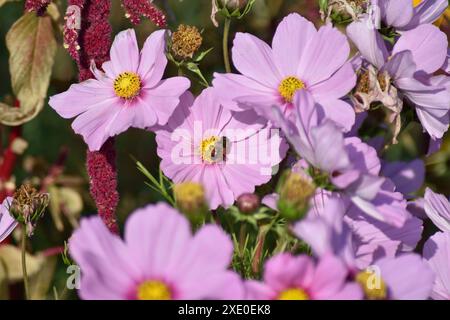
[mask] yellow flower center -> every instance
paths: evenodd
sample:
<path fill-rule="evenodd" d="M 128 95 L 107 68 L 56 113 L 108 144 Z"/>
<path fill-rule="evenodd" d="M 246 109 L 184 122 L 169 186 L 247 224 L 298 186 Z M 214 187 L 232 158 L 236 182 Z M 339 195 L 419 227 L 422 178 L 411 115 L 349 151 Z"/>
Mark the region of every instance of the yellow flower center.
<path fill-rule="evenodd" d="M 413 0 L 413 6 L 415 7 L 419 5 L 423 0 Z"/>
<path fill-rule="evenodd" d="M 356 281 L 360 284 L 365 294 L 366 298 L 373 300 L 381 300 L 387 298 L 388 290 L 386 285 L 379 275 L 373 272 L 367 271 L 369 270 L 365 270 L 358 273 L 356 277 Z"/>
<path fill-rule="evenodd" d="M 219 162 L 224 160 L 225 156 L 225 151 L 224 138 L 219 137 L 215 136 L 210 137 L 205 139 L 201 141 L 200 150 L 201 156 L 203 161 L 210 164 Z"/>
<path fill-rule="evenodd" d="M 280 84 L 278 88 L 279 94 L 283 97 L 286 102 L 291 103 L 293 99 L 294 95 L 297 90 L 300 90 L 305 88 L 305 86 L 304 82 L 297 78 L 292 76 L 284 79 Z"/>
<path fill-rule="evenodd" d="M 139 94 L 141 87 L 141 81 L 139 77 L 136 73 L 132 72 L 122 72 L 114 81 L 114 90 L 117 96 L 125 99 L 129 99 L 133 98 Z"/>
<path fill-rule="evenodd" d="M 169 287 L 164 283 L 160 281 L 146 281 L 139 285 L 137 292 L 137 296 L 138 300 L 171 300 L 171 293 Z"/>
<path fill-rule="evenodd" d="M 297 288 L 291 288 L 281 292 L 278 297 L 278 300 L 309 300 L 309 296 L 304 290 Z"/>

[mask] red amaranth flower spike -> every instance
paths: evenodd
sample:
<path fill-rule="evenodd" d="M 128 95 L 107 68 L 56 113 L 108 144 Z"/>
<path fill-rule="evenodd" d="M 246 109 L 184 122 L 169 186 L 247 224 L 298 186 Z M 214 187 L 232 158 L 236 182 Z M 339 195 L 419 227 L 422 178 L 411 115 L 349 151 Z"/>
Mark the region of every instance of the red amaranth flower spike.
<path fill-rule="evenodd" d="M 78 62 L 79 60 L 79 53 L 80 47 L 78 42 L 79 32 L 81 28 L 81 8 L 76 5 L 70 5 L 67 9 L 64 19 L 65 19 L 64 29 L 63 30 L 64 46 L 67 50 L 73 59 Z"/>
<path fill-rule="evenodd" d="M 165 14 L 152 3 L 152 0 L 123 0 L 122 5 L 126 13 L 126 17 L 129 18 L 132 23 L 136 25 L 140 23 L 141 15 L 149 19 L 159 27 L 166 27 L 166 18 Z"/>
<path fill-rule="evenodd" d="M 26 0 L 25 3 L 25 10 L 29 12 L 34 11 L 39 15 L 39 16 L 44 14 L 50 2 L 50 0 Z"/>
<path fill-rule="evenodd" d="M 68 6 L 76 6 L 80 9 L 81 15 L 80 28 L 75 38 L 73 33 L 72 35 L 73 39 L 67 39 L 69 47 L 79 45 L 79 49 L 74 58 L 77 62 L 79 70 L 79 80 L 83 81 L 93 77 L 90 68 L 90 64 L 93 59 L 99 68 L 103 63 L 109 59 L 109 51 L 111 44 L 111 34 L 112 30 L 108 20 L 111 6 L 111 2 L 103 0 L 69 0 Z M 87 159 L 86 163 L 88 174 L 90 178 L 90 190 L 97 207 L 98 213 L 109 230 L 118 234 L 118 228 L 115 216 L 115 210 L 119 201 L 119 195 L 117 191 L 117 177 L 115 161 L 115 156 L 114 139 L 109 139 L 103 146 L 100 151 L 94 152 L 87 152 Z"/>

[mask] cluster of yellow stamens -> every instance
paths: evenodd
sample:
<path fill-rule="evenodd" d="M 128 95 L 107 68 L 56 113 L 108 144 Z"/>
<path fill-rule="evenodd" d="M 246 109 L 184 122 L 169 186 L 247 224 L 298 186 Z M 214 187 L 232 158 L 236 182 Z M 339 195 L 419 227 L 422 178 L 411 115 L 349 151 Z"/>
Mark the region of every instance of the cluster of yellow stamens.
<path fill-rule="evenodd" d="M 201 157 L 203 161 L 210 164 L 220 162 L 224 160 L 225 156 L 225 149 L 224 142 L 223 138 L 215 136 L 210 137 L 202 140 L 200 147 L 200 151 Z"/>
<path fill-rule="evenodd" d="M 172 296 L 170 289 L 166 284 L 160 281 L 146 281 L 139 285 L 137 292 L 137 298 L 140 300 L 171 300 Z"/>
<path fill-rule="evenodd" d="M 122 72 L 114 81 L 114 90 L 117 96 L 126 99 L 131 99 L 138 95 L 140 91 L 141 87 L 141 82 L 140 78 L 136 73 L 132 72 Z"/>
<path fill-rule="evenodd" d="M 278 300 L 309 300 L 309 296 L 303 289 L 297 288 L 291 288 L 281 292 L 278 297 Z"/>
<path fill-rule="evenodd" d="M 305 88 L 305 86 L 304 82 L 299 79 L 295 77 L 291 76 L 286 78 L 280 83 L 278 88 L 279 94 L 283 97 L 286 102 L 291 103 L 295 94 L 297 90 L 300 90 Z"/>
<path fill-rule="evenodd" d="M 356 280 L 361 286 L 367 299 L 374 300 L 382 300 L 387 298 L 388 292 L 387 287 L 385 283 L 378 274 L 370 272 L 369 270 L 365 270 L 358 273 L 356 277 Z"/>

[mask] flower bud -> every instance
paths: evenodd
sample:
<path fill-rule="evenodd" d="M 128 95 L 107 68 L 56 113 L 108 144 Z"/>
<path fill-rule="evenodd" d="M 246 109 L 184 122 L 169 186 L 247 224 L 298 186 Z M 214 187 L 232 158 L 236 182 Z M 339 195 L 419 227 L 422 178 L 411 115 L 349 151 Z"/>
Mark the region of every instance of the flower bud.
<path fill-rule="evenodd" d="M 303 217 L 307 212 L 309 205 L 309 201 L 314 194 L 316 187 L 310 178 L 299 173 L 288 171 L 282 179 L 281 179 L 279 187 L 279 193 L 280 197 L 277 205 L 281 215 L 288 220 L 297 220 Z"/>
<path fill-rule="evenodd" d="M 202 37 L 198 29 L 194 26 L 190 26 L 181 24 L 178 27 L 177 31 L 172 34 L 172 50 L 175 55 L 180 58 L 185 59 L 192 58 L 197 51 L 200 47 L 202 43 Z"/>
<path fill-rule="evenodd" d="M 189 182 L 174 185 L 174 192 L 176 204 L 177 208 L 183 213 L 194 223 L 200 223 L 204 219 L 208 212 L 208 206 L 205 197 L 204 189 L 201 184 Z"/>
<path fill-rule="evenodd" d="M 26 226 L 28 236 L 32 235 L 37 222 L 39 218 L 43 216 L 45 210 L 49 203 L 49 197 L 48 193 L 39 193 L 34 187 L 29 184 L 22 184 L 15 192 L 9 210 L 16 220 Z"/>
<path fill-rule="evenodd" d="M 247 4 L 248 0 L 219 0 L 220 4 L 224 7 L 226 7 L 232 10 L 244 8 L 243 7 Z"/>
<path fill-rule="evenodd" d="M 261 202 L 260 203 L 260 198 L 255 194 L 247 193 L 243 193 L 245 194 L 240 195 L 237 200 L 237 206 L 241 213 L 246 214 L 251 214 L 255 212 L 260 206 Z"/>

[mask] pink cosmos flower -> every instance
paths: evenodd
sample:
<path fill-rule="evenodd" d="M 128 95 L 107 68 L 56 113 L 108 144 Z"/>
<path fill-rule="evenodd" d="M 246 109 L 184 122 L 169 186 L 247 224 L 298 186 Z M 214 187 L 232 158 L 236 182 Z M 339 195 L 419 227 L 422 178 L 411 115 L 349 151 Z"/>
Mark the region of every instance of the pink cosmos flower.
<path fill-rule="evenodd" d="M 436 275 L 436 276 L 431 295 L 432 299 L 439 300 L 450 300 L 450 232 L 438 232 L 425 242 L 423 254 L 425 260 Z"/>
<path fill-rule="evenodd" d="M 69 242 L 69 252 L 80 267 L 82 272 L 79 294 L 82 299 L 99 299 L 114 300 L 131 299 L 154 300 L 183 299 L 238 299 L 243 297 L 243 288 L 240 278 L 233 272 L 227 269 L 231 261 L 233 250 L 231 239 L 216 225 L 205 225 L 193 236 L 187 219 L 174 209 L 162 203 L 155 205 L 149 205 L 132 213 L 126 222 L 124 240 L 109 232 L 99 217 L 82 219 L 79 229 L 75 231 Z"/>
<path fill-rule="evenodd" d="M 110 52 L 111 60 L 102 64 L 103 73 L 92 63 L 92 72 L 96 78 L 72 85 L 66 92 L 50 97 L 49 105 L 63 118 L 77 117 L 71 126 L 75 132 L 82 135 L 90 150 L 97 152 L 108 138 L 124 132 L 130 127 L 145 128 L 158 124 L 165 125 L 179 102 L 179 97 L 190 87 L 190 81 L 183 77 L 175 77 L 161 80 L 168 60 L 165 55 L 165 30 L 160 30 L 153 33 L 147 39 L 141 52 L 139 53 L 135 32 L 132 28 L 118 34 L 115 39 Z"/>
<path fill-rule="evenodd" d="M 272 167 L 278 164 L 283 158 L 287 148 L 278 135 L 278 130 L 274 133 L 266 128 L 262 129 L 263 119 L 255 118 L 255 114 L 251 111 L 234 113 L 222 106 L 223 102 L 213 88 L 205 89 L 195 101 L 191 94 L 186 94 L 166 127 L 156 131 L 157 152 L 161 159 L 161 170 L 176 183 L 191 181 L 202 184 L 206 192 L 206 196 L 211 209 L 215 209 L 220 205 L 227 207 L 231 205 L 238 196 L 244 193 L 253 193 L 255 186 L 263 184 L 270 180 L 272 173 Z"/>
<path fill-rule="evenodd" d="M 362 298 L 362 292 L 359 286 L 355 283 L 351 283 L 347 282 L 348 271 L 344 264 L 338 258 L 328 255 L 321 258 L 316 264 L 311 257 L 306 255 L 296 256 L 287 253 L 283 253 L 269 259 L 265 264 L 263 282 L 251 280 L 246 282 L 247 298 L 251 299 L 272 300 L 354 300 Z"/>
<path fill-rule="evenodd" d="M 1 242 L 14 230 L 18 223 L 17 222 L 10 214 L 9 212 L 9 208 L 11 205 L 13 198 L 11 197 L 7 197 L 0 206 L 0 242 Z"/>
<path fill-rule="evenodd" d="M 277 29 L 270 47 L 264 42 L 252 35 L 245 33 L 237 33 L 234 42 L 232 53 L 233 64 L 241 74 L 214 74 L 213 86 L 224 95 L 231 98 L 234 102 L 225 106 L 237 111 L 251 108 L 269 120 L 273 119 L 271 106 L 278 106 L 287 116 L 290 112 L 294 95 L 298 91 L 308 91 L 323 108 L 326 117 L 336 122 L 338 126 L 346 131 L 350 130 L 355 120 L 355 112 L 349 104 L 340 99 L 348 93 L 355 86 L 356 76 L 351 65 L 347 60 L 350 52 L 350 48 L 346 37 L 335 28 L 330 25 L 323 26 L 317 31 L 312 23 L 294 12 L 284 18 Z"/>

